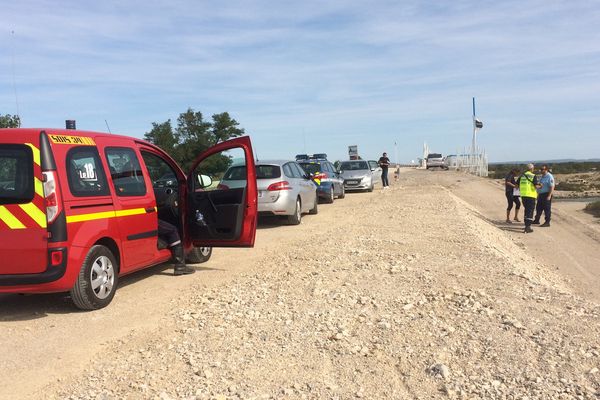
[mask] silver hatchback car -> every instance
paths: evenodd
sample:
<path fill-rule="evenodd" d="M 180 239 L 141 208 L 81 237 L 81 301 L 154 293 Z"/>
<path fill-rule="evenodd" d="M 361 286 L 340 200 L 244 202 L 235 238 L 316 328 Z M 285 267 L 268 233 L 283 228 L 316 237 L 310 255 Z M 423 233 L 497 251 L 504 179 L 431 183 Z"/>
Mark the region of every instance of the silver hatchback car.
<path fill-rule="evenodd" d="M 375 182 L 373 178 L 372 170 L 367 161 L 361 160 L 353 160 L 351 161 L 342 161 L 339 166 L 343 180 L 344 178 L 344 186 L 346 191 L 359 190 L 366 190 L 372 193 Z"/>
<path fill-rule="evenodd" d="M 295 225 L 300 224 L 303 213 L 317 214 L 318 206 L 317 187 L 303 169 L 295 161 L 283 160 L 269 160 L 265 161 L 257 161 L 255 166 L 257 177 L 258 199 L 258 212 L 262 214 L 286 216 L 289 223 Z M 241 169 L 246 167 L 234 165 L 227 170 L 219 185 L 226 186 L 231 188 L 246 185 L 243 181 L 237 180 L 245 174 Z"/>

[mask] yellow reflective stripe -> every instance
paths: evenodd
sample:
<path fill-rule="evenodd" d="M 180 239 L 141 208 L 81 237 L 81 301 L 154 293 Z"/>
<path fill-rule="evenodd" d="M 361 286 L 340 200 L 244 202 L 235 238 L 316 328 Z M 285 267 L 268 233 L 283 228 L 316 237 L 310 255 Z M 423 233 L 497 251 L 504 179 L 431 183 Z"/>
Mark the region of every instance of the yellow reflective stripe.
<path fill-rule="evenodd" d="M 25 145 L 29 146 L 32 150 L 33 154 L 33 158 L 34 162 L 36 165 L 40 166 L 40 151 L 37 147 L 30 143 L 25 143 Z"/>
<path fill-rule="evenodd" d="M 36 194 L 43 198 L 44 197 L 43 188 L 43 184 L 37 177 L 35 178 L 34 179 L 34 189 Z"/>
<path fill-rule="evenodd" d="M 22 229 L 27 228 L 4 206 L 0 206 L 0 220 L 7 224 L 10 229 Z"/>
<path fill-rule="evenodd" d="M 145 208 L 137 208 L 135 209 L 130 209 L 115 211 L 110 211 L 94 213 L 77 215 L 70 215 L 66 217 L 67 223 L 70 223 L 86 221 L 119 217 L 123 217 L 127 216 L 145 214 L 146 212 Z M 154 207 L 154 210 L 157 211 L 157 207 Z"/>
<path fill-rule="evenodd" d="M 139 208 L 135 209 L 131 209 L 123 210 L 116 211 L 116 216 L 119 217 L 134 215 L 145 214 L 146 212 L 145 208 Z"/>
<path fill-rule="evenodd" d="M 24 211 L 42 228 L 46 228 L 46 223 L 47 221 L 45 213 L 40 210 L 34 203 L 29 203 L 25 204 L 18 205 Z"/>

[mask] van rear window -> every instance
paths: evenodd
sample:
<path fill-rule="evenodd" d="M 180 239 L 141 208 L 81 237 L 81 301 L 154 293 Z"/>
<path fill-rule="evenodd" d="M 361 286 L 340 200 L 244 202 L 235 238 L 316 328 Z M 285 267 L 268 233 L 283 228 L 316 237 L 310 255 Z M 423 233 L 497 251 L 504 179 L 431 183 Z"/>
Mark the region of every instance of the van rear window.
<path fill-rule="evenodd" d="M 25 145 L 13 144 L 0 144 L 0 204 L 17 204 L 28 203 L 33 200 L 34 190 L 33 156 L 31 148 Z"/>

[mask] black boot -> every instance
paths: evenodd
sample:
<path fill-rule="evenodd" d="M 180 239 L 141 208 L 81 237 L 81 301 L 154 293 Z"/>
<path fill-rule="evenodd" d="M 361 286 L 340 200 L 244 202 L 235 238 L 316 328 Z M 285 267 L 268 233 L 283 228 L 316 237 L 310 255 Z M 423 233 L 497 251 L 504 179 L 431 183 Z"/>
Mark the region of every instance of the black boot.
<path fill-rule="evenodd" d="M 174 270 L 174 274 L 175 276 L 187 274 L 193 274 L 195 271 L 195 269 L 187 266 L 185 263 L 185 257 L 183 247 L 180 245 L 178 245 L 172 248 L 175 263 Z"/>

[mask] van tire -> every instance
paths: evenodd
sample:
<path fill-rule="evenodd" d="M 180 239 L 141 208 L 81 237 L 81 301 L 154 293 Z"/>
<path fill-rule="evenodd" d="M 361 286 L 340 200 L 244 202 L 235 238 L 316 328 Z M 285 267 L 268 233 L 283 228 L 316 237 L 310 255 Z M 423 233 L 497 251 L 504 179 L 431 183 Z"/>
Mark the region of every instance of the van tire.
<path fill-rule="evenodd" d="M 302 212 L 300 198 L 298 198 L 297 197 L 295 210 L 293 214 L 288 216 L 287 220 L 289 225 L 299 225 L 301 222 Z"/>
<path fill-rule="evenodd" d="M 83 310 L 96 310 L 106 307 L 112 300 L 117 290 L 119 266 L 113 254 L 107 247 L 100 245 L 93 245 L 85 258 L 74 285 L 70 292 L 72 300 L 76 307 Z M 94 289 L 93 276 L 103 280 L 102 284 Z M 97 276 L 102 273 L 102 277 Z"/>
<path fill-rule="evenodd" d="M 207 261 L 211 258 L 212 252 L 212 247 L 193 247 L 192 251 L 186 256 L 186 262 L 193 264 L 203 263 Z"/>

